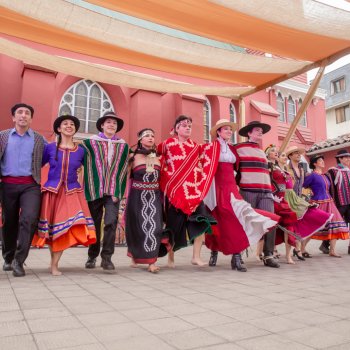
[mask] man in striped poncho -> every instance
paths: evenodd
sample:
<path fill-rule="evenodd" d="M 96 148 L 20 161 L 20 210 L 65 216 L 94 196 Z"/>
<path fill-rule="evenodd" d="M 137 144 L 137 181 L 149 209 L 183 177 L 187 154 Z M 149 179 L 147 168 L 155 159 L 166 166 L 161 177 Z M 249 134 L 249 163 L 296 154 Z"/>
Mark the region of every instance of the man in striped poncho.
<path fill-rule="evenodd" d="M 116 133 L 122 129 L 124 123 L 122 119 L 118 118 L 114 112 L 107 112 L 97 121 L 96 126 L 100 133 L 82 142 L 85 149 L 84 172 L 85 194 L 96 229 L 96 243 L 90 246 L 88 252 L 88 259 L 84 267 L 91 269 L 96 267 L 96 259 L 100 253 L 101 239 L 101 225 L 104 210 L 104 227 L 103 244 L 101 254 L 101 267 L 105 270 L 114 270 L 115 268 L 111 258 L 114 253 L 115 242 L 119 208 L 120 201 L 123 197 L 126 188 L 128 157 L 129 148 L 125 141 L 117 137 Z"/>
<path fill-rule="evenodd" d="M 253 208 L 261 209 L 270 212 L 274 213 L 274 201 L 272 193 L 272 189 L 267 159 L 265 154 L 258 144 L 261 140 L 263 135 L 271 129 L 270 125 L 256 121 L 252 121 L 238 131 L 240 135 L 248 138 L 248 142 L 241 143 L 234 146 L 239 157 L 236 162 L 238 174 L 237 181 L 239 185 L 241 194 L 244 199 L 251 204 Z M 264 235 L 264 265 L 278 269 L 279 265 L 273 256 L 275 240 L 275 230 L 273 229 Z"/>

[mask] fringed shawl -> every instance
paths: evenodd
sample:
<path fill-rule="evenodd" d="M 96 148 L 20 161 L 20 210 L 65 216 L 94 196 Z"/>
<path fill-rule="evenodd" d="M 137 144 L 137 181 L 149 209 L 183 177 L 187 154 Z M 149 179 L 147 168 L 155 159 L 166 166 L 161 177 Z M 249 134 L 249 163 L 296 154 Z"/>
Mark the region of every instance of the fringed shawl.
<path fill-rule="evenodd" d="M 185 142 L 181 142 L 176 138 L 170 138 L 159 145 L 158 150 L 161 155 L 162 168 L 160 185 L 161 189 L 174 207 L 189 215 L 194 212 L 209 190 L 218 163 L 213 159 L 217 159 L 217 152 L 220 152 L 220 148 L 216 147 L 212 144 L 199 145 L 190 139 Z"/>

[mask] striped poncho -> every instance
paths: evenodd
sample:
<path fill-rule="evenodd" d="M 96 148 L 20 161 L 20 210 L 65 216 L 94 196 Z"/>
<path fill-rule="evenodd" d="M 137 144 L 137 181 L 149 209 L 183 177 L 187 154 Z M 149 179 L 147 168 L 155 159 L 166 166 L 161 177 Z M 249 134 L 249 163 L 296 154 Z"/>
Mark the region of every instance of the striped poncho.
<path fill-rule="evenodd" d="M 87 201 L 92 201 L 101 198 L 105 195 L 113 196 L 120 199 L 123 197 L 126 187 L 128 163 L 128 158 L 129 148 L 124 140 L 116 140 L 105 139 L 95 136 L 93 138 L 84 140 L 82 144 L 85 150 L 84 165 L 84 180 L 85 194 Z"/>

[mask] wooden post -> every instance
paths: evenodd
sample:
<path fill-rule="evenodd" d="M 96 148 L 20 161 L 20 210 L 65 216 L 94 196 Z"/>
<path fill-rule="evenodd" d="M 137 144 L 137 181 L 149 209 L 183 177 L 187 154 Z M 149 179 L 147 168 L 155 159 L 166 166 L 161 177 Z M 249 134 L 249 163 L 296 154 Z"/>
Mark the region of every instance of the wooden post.
<path fill-rule="evenodd" d="M 245 118 L 245 104 L 243 98 L 240 98 L 239 101 L 239 122 L 238 124 L 240 130 L 246 123 Z M 245 138 L 239 135 L 238 136 L 238 142 L 244 142 L 245 140 Z"/>
<path fill-rule="evenodd" d="M 319 85 L 321 79 L 323 75 L 325 68 L 325 64 L 319 68 L 318 72 L 309 89 L 299 109 L 298 110 L 297 114 L 291 125 L 285 138 L 282 143 L 281 147 L 280 148 L 280 152 L 283 152 L 287 147 L 293 134 L 294 134 L 298 124 L 302 116 L 305 112 L 311 101 Z"/>

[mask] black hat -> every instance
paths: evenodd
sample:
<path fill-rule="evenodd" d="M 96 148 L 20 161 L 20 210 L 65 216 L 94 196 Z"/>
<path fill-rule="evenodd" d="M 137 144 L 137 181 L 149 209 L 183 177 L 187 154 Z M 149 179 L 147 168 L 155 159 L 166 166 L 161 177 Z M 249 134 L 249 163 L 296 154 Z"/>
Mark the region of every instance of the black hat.
<path fill-rule="evenodd" d="M 312 156 L 311 156 L 309 164 L 309 166 L 311 169 L 315 169 L 314 165 L 317 161 L 317 160 L 321 158 L 324 159 L 324 156 L 321 154 L 317 154 Z"/>
<path fill-rule="evenodd" d="M 61 124 L 64 120 L 69 120 L 73 121 L 76 130 L 74 131 L 76 132 L 78 131 L 80 126 L 80 122 L 79 119 L 74 116 L 70 115 L 62 115 L 55 119 L 53 126 L 54 132 L 58 135 L 61 133 L 58 131 L 58 127 L 59 129 Z"/>
<path fill-rule="evenodd" d="M 33 117 L 34 112 L 34 108 L 31 106 L 27 104 L 23 103 L 17 103 L 19 104 L 15 104 L 11 109 L 11 113 L 13 117 L 14 116 L 17 109 L 23 107 L 29 109 L 31 113 L 31 117 Z"/>
<path fill-rule="evenodd" d="M 117 128 L 116 132 L 120 131 L 123 128 L 124 122 L 121 118 L 117 117 L 117 115 L 112 111 L 108 111 L 110 112 L 106 112 L 102 117 L 97 120 L 96 124 L 96 128 L 101 132 L 103 132 L 102 128 L 101 127 L 103 123 L 104 123 L 106 119 L 113 119 L 117 121 Z"/>
<path fill-rule="evenodd" d="M 338 151 L 335 157 L 336 158 L 346 157 L 350 157 L 350 153 L 345 149 L 342 149 Z"/>
<path fill-rule="evenodd" d="M 241 136 L 248 137 L 248 132 L 250 132 L 253 128 L 258 127 L 262 128 L 263 132 L 263 134 L 267 133 L 271 128 L 272 127 L 268 124 L 259 122 L 260 121 L 250 121 L 246 126 L 242 127 L 239 131 L 239 135 Z"/>

